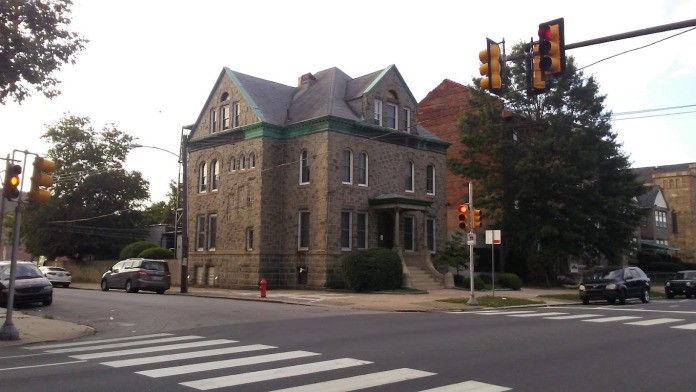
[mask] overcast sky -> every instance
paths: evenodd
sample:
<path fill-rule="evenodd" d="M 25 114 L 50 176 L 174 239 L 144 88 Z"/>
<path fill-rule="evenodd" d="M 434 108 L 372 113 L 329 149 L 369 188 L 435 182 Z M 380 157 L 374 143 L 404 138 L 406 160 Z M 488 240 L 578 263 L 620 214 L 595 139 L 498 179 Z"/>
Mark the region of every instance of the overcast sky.
<path fill-rule="evenodd" d="M 583 1 L 579 2 L 510 1 L 484 2 L 433 0 L 423 2 L 364 0 L 343 1 L 303 0 L 206 1 L 182 2 L 167 0 L 75 0 L 72 10 L 72 29 L 90 40 L 73 65 L 65 65 L 57 75 L 63 95 L 50 100 L 37 93 L 20 105 L 10 102 L 0 108 L 0 125 L 4 140 L 12 140 L 12 145 L 2 144 L 2 157 L 16 149 L 44 154 L 48 148 L 41 138 L 48 124 L 58 121 L 65 113 L 90 117 L 95 129 L 114 122 L 119 129 L 137 138 L 137 142 L 178 153 L 182 125 L 195 123 L 222 67 L 294 87 L 300 75 L 337 67 L 353 78 L 396 65 L 418 102 L 446 78 L 467 85 L 478 73 L 478 52 L 485 48 L 486 36 L 497 41 L 505 40 L 508 47 L 536 36 L 537 24 L 561 17 L 565 18 L 565 38 L 567 44 L 696 18 L 696 0 Z M 586 74 L 596 76 L 607 108 L 616 114 L 612 127 L 634 167 L 696 162 L 696 32 L 683 29 L 576 49 L 566 52 Z M 177 158 L 162 151 L 142 147 L 129 153 L 127 169 L 141 171 L 150 182 L 153 202 L 165 199 L 169 181 L 177 179 Z M 602 59 L 654 43 L 655 44 L 590 65 Z M 617 114 L 635 111 L 647 111 L 631 116 Z M 659 112 L 645 110 L 683 107 Z"/>

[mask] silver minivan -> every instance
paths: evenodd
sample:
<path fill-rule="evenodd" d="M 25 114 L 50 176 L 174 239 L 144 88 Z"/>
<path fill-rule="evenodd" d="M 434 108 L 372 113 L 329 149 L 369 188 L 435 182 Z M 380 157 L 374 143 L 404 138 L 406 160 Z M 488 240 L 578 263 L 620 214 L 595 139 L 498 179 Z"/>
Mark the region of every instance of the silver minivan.
<path fill-rule="evenodd" d="M 131 258 L 126 260 L 120 261 L 103 274 L 101 281 L 101 287 L 102 291 L 107 291 L 110 289 L 123 289 L 130 293 L 135 293 L 140 290 L 147 291 L 152 291 L 162 294 L 170 288 L 171 279 L 171 275 L 166 261 L 140 258 Z"/>

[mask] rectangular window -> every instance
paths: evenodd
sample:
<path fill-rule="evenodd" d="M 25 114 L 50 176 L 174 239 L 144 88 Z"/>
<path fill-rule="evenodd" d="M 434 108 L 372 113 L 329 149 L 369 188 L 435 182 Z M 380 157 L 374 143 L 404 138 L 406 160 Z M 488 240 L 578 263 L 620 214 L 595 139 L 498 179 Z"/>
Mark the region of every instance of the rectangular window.
<path fill-rule="evenodd" d="M 414 251 L 414 218 L 407 215 L 404 219 L 404 250 L 410 251 Z"/>
<path fill-rule="evenodd" d="M 674 210 L 671 215 L 672 221 L 672 232 L 673 234 L 677 234 L 679 233 L 678 228 L 678 216 L 676 212 Z"/>
<path fill-rule="evenodd" d="M 385 122 L 384 126 L 388 128 L 395 129 L 397 129 L 397 113 L 398 109 L 396 105 L 391 104 L 387 104 L 387 107 L 385 115 Z"/>
<path fill-rule="evenodd" d="M 211 163 L 211 191 L 213 190 L 217 190 L 219 185 L 220 173 L 220 166 L 219 161 L 215 160 Z"/>
<path fill-rule="evenodd" d="M 430 218 L 426 220 L 426 227 L 427 231 L 426 236 L 426 241 L 428 250 L 432 253 L 435 253 L 436 249 L 435 248 L 435 220 L 431 218 Z"/>
<path fill-rule="evenodd" d="M 310 233 L 309 228 L 309 211 L 300 211 L 299 216 L 298 239 L 298 248 L 302 250 L 309 248 L 309 237 Z"/>
<path fill-rule="evenodd" d="M 375 100 L 373 106 L 373 123 L 376 125 L 382 125 L 382 101 L 378 100 Z"/>
<path fill-rule="evenodd" d="M 249 251 L 253 250 L 253 236 L 254 232 L 253 228 L 247 228 L 246 233 L 246 250 L 250 250 Z"/>
<path fill-rule="evenodd" d="M 300 161 L 300 184 L 306 184 L 310 182 L 309 160 L 308 153 L 305 149 L 301 154 Z"/>
<path fill-rule="evenodd" d="M 205 250 L 206 226 L 206 220 L 205 215 L 197 215 L 196 234 L 196 248 L 199 252 Z"/>
<path fill-rule="evenodd" d="M 435 191 L 435 179 L 434 166 L 432 165 L 428 165 L 426 169 L 426 193 L 430 195 L 434 195 Z"/>
<path fill-rule="evenodd" d="M 367 154 L 363 152 L 359 154 L 358 163 L 358 184 L 361 186 L 368 186 L 368 159 Z"/>
<path fill-rule="evenodd" d="M 208 219 L 208 250 L 215 250 L 216 246 L 217 219 L 217 215 L 210 215 Z"/>
<path fill-rule="evenodd" d="M 410 161 L 406 163 L 405 168 L 405 190 L 408 192 L 413 192 L 414 190 L 414 164 Z"/>
<path fill-rule="evenodd" d="M 345 184 L 352 184 L 352 177 L 353 165 L 352 152 L 349 150 L 344 150 L 342 157 L 342 182 Z"/>
<path fill-rule="evenodd" d="M 358 213 L 357 216 L 357 245 L 356 243 L 358 249 L 367 249 L 367 222 L 368 222 L 366 213 Z"/>
<path fill-rule="evenodd" d="M 410 109 L 406 108 L 402 108 L 401 111 L 401 127 L 404 132 L 411 133 L 410 114 Z"/>
<path fill-rule="evenodd" d="M 656 226 L 666 228 L 667 226 L 667 215 L 665 211 L 655 211 L 655 216 Z"/>
<path fill-rule="evenodd" d="M 235 128 L 240 126 L 240 106 L 239 102 L 235 102 L 232 106 L 232 127 Z"/>
<path fill-rule="evenodd" d="M 211 109 L 210 114 L 210 132 L 213 133 L 217 132 L 217 113 L 216 109 Z"/>
<path fill-rule="evenodd" d="M 223 106 L 221 109 L 221 125 L 223 130 L 229 129 L 231 124 L 230 111 L 230 110 L 229 106 Z"/>
<path fill-rule="evenodd" d="M 207 170 L 207 166 L 205 162 L 204 162 L 200 164 L 199 168 L 198 189 L 199 193 L 202 193 L 207 191 L 207 177 L 208 175 Z"/>
<path fill-rule="evenodd" d="M 341 214 L 341 230 L 340 234 L 341 248 L 343 250 L 351 250 L 351 213 L 348 211 L 342 211 Z"/>

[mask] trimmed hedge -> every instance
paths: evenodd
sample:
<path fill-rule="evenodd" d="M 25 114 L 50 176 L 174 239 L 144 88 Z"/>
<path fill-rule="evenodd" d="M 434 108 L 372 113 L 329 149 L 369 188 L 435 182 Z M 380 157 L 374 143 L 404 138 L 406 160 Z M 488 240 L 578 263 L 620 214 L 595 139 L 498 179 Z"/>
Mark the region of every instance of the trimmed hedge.
<path fill-rule="evenodd" d="M 501 286 L 517 291 L 521 289 L 522 285 L 522 281 L 516 274 L 510 273 L 504 273 L 497 279 Z"/>
<path fill-rule="evenodd" d="M 364 292 L 384 290 L 397 289 L 401 287 L 402 281 L 403 269 L 401 261 L 397 253 L 391 250 L 382 248 L 372 248 L 374 249 L 358 250 L 347 253 L 342 259 L 342 270 L 344 282 L 349 289 L 358 292 Z"/>
<path fill-rule="evenodd" d="M 163 248 L 159 247 L 153 247 L 145 249 L 140 253 L 136 256 L 140 258 L 155 259 L 172 259 L 176 258 L 173 252 Z"/>
<path fill-rule="evenodd" d="M 130 258 L 141 257 L 140 254 L 145 250 L 150 248 L 157 247 L 157 245 L 151 242 L 147 241 L 140 241 L 138 242 L 132 243 L 123 248 L 119 254 L 119 258 L 122 260 Z"/>

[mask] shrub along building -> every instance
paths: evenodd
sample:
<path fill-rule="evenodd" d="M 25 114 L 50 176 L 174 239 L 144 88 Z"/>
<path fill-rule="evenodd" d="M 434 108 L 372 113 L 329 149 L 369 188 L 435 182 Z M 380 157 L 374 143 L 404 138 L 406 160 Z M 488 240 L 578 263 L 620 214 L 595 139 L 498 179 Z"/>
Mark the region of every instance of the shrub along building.
<path fill-rule="evenodd" d="M 189 270 L 193 284 L 253 288 L 265 277 L 270 287 L 332 287 L 342 285 L 341 258 L 348 251 L 375 247 L 394 248 L 401 256 L 405 276 L 414 286 L 441 285 L 442 277 L 431 267 L 430 258 L 446 242 L 445 217 L 446 168 L 445 155 L 449 145 L 419 125 L 417 102 L 394 65 L 379 71 L 353 79 L 336 67 L 301 76 L 295 88 L 223 68 L 188 138 L 188 188 Z"/>

